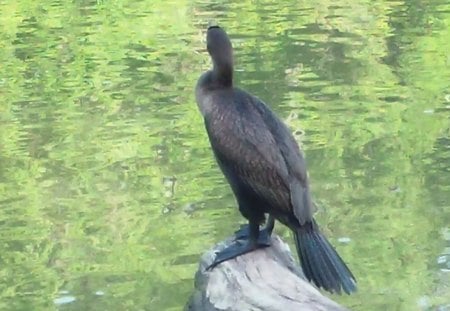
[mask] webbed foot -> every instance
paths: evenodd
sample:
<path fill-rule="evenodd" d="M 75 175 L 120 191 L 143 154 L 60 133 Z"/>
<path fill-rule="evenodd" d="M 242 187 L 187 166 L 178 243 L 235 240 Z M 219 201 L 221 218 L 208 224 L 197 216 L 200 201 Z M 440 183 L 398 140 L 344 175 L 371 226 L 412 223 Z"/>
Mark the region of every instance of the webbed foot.
<path fill-rule="evenodd" d="M 237 257 L 244 254 L 251 252 L 256 249 L 270 246 L 270 236 L 259 235 L 261 236 L 258 239 L 257 244 L 250 240 L 244 241 L 235 241 L 229 246 L 216 254 L 216 259 L 205 269 L 208 270 L 212 269 L 216 266 L 221 263 Z"/>

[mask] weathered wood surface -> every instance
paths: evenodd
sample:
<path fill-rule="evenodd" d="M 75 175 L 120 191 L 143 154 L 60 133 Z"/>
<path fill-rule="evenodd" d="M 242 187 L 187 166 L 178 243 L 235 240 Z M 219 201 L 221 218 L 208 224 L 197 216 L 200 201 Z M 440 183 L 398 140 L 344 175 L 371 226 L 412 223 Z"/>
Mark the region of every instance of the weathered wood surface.
<path fill-rule="evenodd" d="M 189 311 L 292 311 L 318 311 L 331 310 L 335 311 L 348 310 L 324 296 L 304 278 L 303 274 L 295 262 L 287 244 L 273 233 L 271 247 L 258 250 L 223 263 L 217 266 L 211 271 L 204 270 L 213 260 L 217 251 L 232 243 L 232 238 L 220 243 L 203 255 L 195 279 L 195 290 L 184 310 Z"/>

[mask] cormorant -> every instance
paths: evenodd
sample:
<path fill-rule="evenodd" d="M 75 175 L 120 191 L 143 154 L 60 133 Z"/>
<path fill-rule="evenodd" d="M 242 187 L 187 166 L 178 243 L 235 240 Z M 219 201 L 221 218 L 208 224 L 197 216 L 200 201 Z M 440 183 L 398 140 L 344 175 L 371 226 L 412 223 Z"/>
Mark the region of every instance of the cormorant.
<path fill-rule="evenodd" d="M 241 213 L 250 224 L 236 233 L 239 238 L 244 239 L 245 243 L 236 243 L 218 253 L 210 269 L 218 264 L 261 247 L 270 246 L 270 238 L 274 225 L 274 218 L 290 228 L 294 234 L 297 250 L 305 276 L 319 287 L 331 292 L 341 293 L 341 289 L 347 293 L 356 292 L 356 280 L 349 269 L 322 233 L 313 217 L 313 205 L 310 192 L 305 160 L 293 136 L 285 124 L 259 99 L 243 90 L 233 86 L 233 51 L 231 42 L 225 31 L 218 26 L 210 26 L 207 31 L 207 48 L 212 60 L 213 68 L 200 76 L 196 88 L 196 101 L 203 116 L 212 149 L 218 164 L 229 183 L 236 198 Z M 260 225 L 264 224 L 266 212 L 269 216 L 265 228 L 260 230 Z"/>

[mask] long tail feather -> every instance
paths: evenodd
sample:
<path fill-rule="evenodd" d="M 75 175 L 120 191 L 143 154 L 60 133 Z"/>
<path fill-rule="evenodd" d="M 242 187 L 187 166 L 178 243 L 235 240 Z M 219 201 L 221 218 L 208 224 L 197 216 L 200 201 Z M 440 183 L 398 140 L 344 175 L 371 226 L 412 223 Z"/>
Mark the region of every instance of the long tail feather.
<path fill-rule="evenodd" d="M 314 282 L 316 286 L 320 287 L 330 292 L 340 294 L 342 290 L 348 294 L 356 291 L 357 289 L 355 278 L 349 269 L 335 250 L 318 228 L 315 222 L 309 222 L 297 229 L 294 233 L 298 255 L 300 258 L 302 268 L 307 279 Z"/>

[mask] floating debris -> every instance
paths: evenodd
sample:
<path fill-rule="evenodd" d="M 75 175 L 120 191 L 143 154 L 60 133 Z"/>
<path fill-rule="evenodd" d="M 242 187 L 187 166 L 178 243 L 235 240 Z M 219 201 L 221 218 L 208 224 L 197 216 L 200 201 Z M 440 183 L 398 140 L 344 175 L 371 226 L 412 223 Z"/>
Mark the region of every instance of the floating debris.
<path fill-rule="evenodd" d="M 59 297 L 55 299 L 54 300 L 54 304 L 59 305 L 61 305 L 71 303 L 75 301 L 77 299 L 73 296 L 67 295 L 65 296 Z"/>
<path fill-rule="evenodd" d="M 389 189 L 391 192 L 397 192 L 395 193 L 400 192 L 401 192 L 401 190 L 399 186 L 397 185 L 392 185 L 394 186 L 390 186 Z"/>
<path fill-rule="evenodd" d="M 441 265 L 441 264 L 445 264 L 448 260 L 447 255 L 441 255 L 443 256 L 439 256 L 437 260 L 437 263 Z"/>
<path fill-rule="evenodd" d="M 342 238 L 338 238 L 338 242 L 345 244 L 347 244 L 351 242 L 351 238 L 347 237 L 340 237 Z"/>
<path fill-rule="evenodd" d="M 449 241 L 450 241 L 450 228 L 444 228 L 443 230 L 442 228 L 442 233 L 444 240 Z"/>
<path fill-rule="evenodd" d="M 95 292 L 96 297 L 97 296 L 101 296 L 105 295 L 105 292 L 100 290 L 99 290 Z"/>
<path fill-rule="evenodd" d="M 195 211 L 196 207 L 194 203 L 188 203 L 182 207 L 183 211 L 187 214 L 191 214 Z"/>
<path fill-rule="evenodd" d="M 423 310 L 429 308 L 431 304 L 430 305 L 430 301 L 429 297 L 425 296 L 423 296 L 419 298 L 417 302 L 419 307 Z"/>

